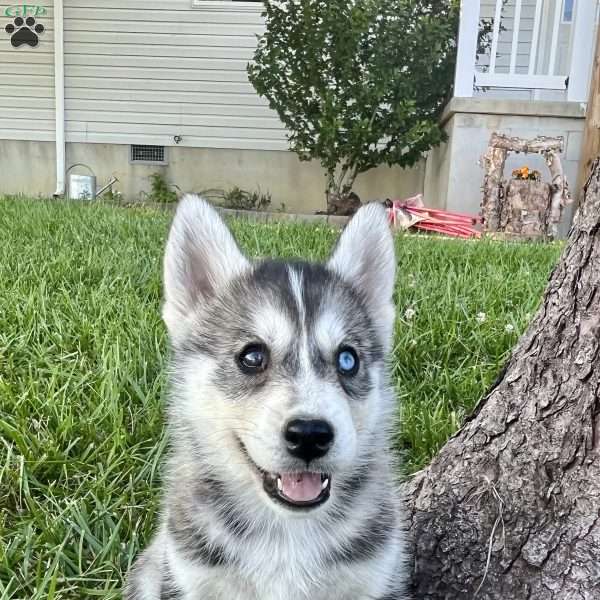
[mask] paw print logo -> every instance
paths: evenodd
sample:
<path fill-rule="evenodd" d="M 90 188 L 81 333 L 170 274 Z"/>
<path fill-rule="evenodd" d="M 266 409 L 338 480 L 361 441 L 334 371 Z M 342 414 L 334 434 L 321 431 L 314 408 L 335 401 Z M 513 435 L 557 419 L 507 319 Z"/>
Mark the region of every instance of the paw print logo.
<path fill-rule="evenodd" d="M 23 45 L 28 45 L 31 47 L 35 47 L 38 45 L 39 41 L 38 35 L 43 33 L 45 29 L 43 25 L 36 22 L 34 18 L 30 16 L 25 19 L 21 17 L 16 17 L 13 22 L 6 25 L 5 30 L 7 34 L 11 35 L 10 41 L 13 47 L 17 48 Z"/>

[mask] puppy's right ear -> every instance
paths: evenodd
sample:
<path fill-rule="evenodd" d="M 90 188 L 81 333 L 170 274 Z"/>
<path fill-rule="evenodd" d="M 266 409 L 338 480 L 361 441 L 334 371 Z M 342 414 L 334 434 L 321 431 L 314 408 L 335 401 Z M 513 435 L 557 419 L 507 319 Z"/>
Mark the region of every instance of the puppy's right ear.
<path fill-rule="evenodd" d="M 180 201 L 169 233 L 164 260 L 164 290 L 165 300 L 162 313 L 172 341 L 176 343 L 184 337 L 196 308 L 214 297 L 229 281 L 249 267 L 249 262 L 242 254 L 229 230 L 217 212 L 205 201 L 194 195 L 186 195 Z"/>

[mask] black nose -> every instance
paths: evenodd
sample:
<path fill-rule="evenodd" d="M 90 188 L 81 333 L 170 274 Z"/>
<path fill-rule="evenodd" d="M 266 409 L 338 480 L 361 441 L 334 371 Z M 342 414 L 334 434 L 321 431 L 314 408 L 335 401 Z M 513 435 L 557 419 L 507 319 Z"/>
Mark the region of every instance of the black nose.
<path fill-rule="evenodd" d="M 308 463 L 312 460 L 324 456 L 329 450 L 332 444 L 334 437 L 333 429 L 330 424 L 322 420 L 294 419 L 288 423 L 284 431 L 284 435 L 288 450 L 292 455 L 305 461 Z"/>

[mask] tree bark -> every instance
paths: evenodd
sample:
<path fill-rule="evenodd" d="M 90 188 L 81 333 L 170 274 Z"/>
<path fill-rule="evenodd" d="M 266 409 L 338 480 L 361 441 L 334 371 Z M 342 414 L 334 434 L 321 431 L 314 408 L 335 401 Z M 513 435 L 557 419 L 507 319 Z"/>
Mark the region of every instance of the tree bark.
<path fill-rule="evenodd" d="M 563 151 L 563 144 L 561 139 L 540 136 L 532 140 L 526 140 L 516 137 L 511 137 L 501 134 L 493 133 L 490 140 L 490 146 L 503 149 L 507 151 L 529 153 L 540 153 L 544 154 L 548 152 L 554 152 L 559 153 Z"/>
<path fill-rule="evenodd" d="M 493 146 L 491 142 L 486 152 L 482 158 L 486 173 L 484 177 L 483 186 L 483 196 L 481 206 L 481 212 L 486 231 L 498 231 L 500 224 L 500 220 L 501 208 L 505 192 L 504 186 L 503 173 L 508 152 L 506 149 Z"/>
<path fill-rule="evenodd" d="M 552 274 L 540 310 L 515 349 L 499 379 L 462 428 L 443 448 L 431 465 L 408 482 L 405 488 L 414 544 L 413 592 L 416 599 L 589 600 L 600 598 L 600 163 L 597 160 L 586 187 L 585 199 L 576 216 L 566 248 Z"/>
<path fill-rule="evenodd" d="M 592 80 L 590 86 L 590 92 L 586 112 L 586 117 L 581 155 L 575 190 L 575 196 L 578 203 L 582 200 L 583 187 L 594 159 L 600 154 L 600 27 L 597 34 L 595 56 Z"/>
<path fill-rule="evenodd" d="M 327 214 L 341 216 L 352 216 L 362 204 L 357 194 L 352 191 L 353 184 L 358 174 L 356 166 L 346 163 L 341 168 L 337 179 L 334 173 L 328 173 L 328 183 L 326 192 L 327 208 Z"/>
<path fill-rule="evenodd" d="M 551 218 L 550 211 L 550 201 L 552 190 L 550 185 L 541 181 L 521 180 L 510 180 L 506 186 L 505 199 L 501 206 L 500 219 L 498 230 L 505 235 L 512 235 L 524 238 L 534 239 L 545 238 L 548 234 L 548 227 Z"/>
<path fill-rule="evenodd" d="M 572 203 L 572 200 L 568 185 L 562 166 L 559 153 L 549 152 L 544 154 L 545 159 L 552 178 L 552 192 L 549 213 L 547 223 L 547 232 L 550 237 L 556 237 L 558 233 L 558 225 L 562 217 L 563 208 L 567 205 Z"/>

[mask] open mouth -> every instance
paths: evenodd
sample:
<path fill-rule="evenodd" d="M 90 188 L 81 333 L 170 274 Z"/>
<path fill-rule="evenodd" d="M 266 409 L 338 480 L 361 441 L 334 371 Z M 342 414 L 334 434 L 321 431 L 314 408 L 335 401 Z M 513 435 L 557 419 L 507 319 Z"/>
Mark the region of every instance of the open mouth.
<path fill-rule="evenodd" d="M 263 482 L 263 488 L 270 498 L 292 509 L 311 509 L 324 503 L 330 498 L 331 484 L 331 475 L 319 472 L 306 471 L 302 472 L 270 473 L 260 468 L 252 459 L 242 441 L 238 437 L 238 441 L 241 450 L 249 462 L 261 477 Z"/>
<path fill-rule="evenodd" d="M 264 490 L 273 499 L 282 503 L 291 508 L 302 509 L 312 508 L 321 505 L 329 499 L 331 487 L 331 476 L 323 473 L 306 471 L 276 474 L 262 472 Z"/>

